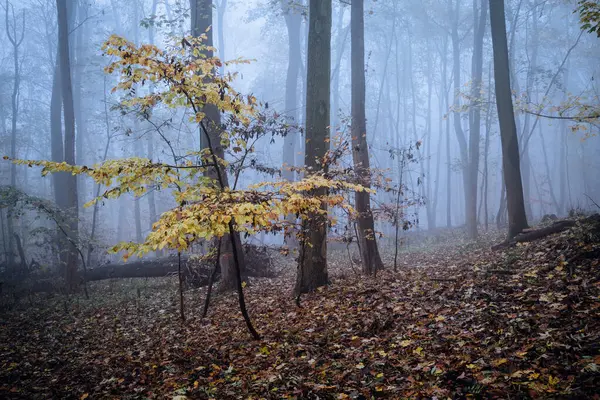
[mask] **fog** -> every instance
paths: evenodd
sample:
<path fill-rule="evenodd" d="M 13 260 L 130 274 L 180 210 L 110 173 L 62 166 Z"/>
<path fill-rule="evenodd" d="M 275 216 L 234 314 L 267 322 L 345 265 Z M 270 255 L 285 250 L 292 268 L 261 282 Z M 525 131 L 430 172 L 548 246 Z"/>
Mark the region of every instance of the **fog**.
<path fill-rule="evenodd" d="M 401 200 L 409 231 L 428 231 L 463 227 L 466 222 L 463 172 L 470 160 L 461 149 L 461 137 L 468 142 L 472 126 L 468 116 L 475 104 L 480 110 L 477 176 L 477 226 L 480 234 L 506 225 L 499 127 L 495 103 L 492 49 L 488 16 L 483 34 L 481 91 L 474 99 L 472 89 L 475 11 L 480 10 L 480 1 L 377 1 L 365 1 L 366 122 L 371 168 L 388 178 L 390 188 L 406 185 Z M 598 109 L 600 54 L 597 35 L 581 31 L 575 1 L 507 0 L 506 24 L 516 125 L 519 138 L 524 199 L 528 220 L 533 224 L 547 214 L 562 216 L 578 211 L 593 211 L 600 202 L 600 146 L 598 119 L 575 118 Z M 137 0 L 109 1 L 67 0 L 72 87 L 75 118 L 75 164 L 88 166 L 109 159 L 138 156 L 161 162 L 173 161 L 172 154 L 197 150 L 201 145 L 197 131 L 182 110 L 158 106 L 147 121 L 118 106 L 124 93 L 112 90 L 119 77 L 103 72 L 111 58 L 102 54 L 101 45 L 113 33 L 139 44 L 150 43 L 163 48 L 171 37 L 179 37 L 190 33 L 190 6 L 186 0 Z M 225 66 L 218 73 L 240 72 L 233 85 L 242 94 L 252 94 L 270 110 L 291 117 L 302 128 L 306 106 L 308 11 L 303 1 L 247 0 L 214 0 L 212 33 L 218 56 L 223 60 L 248 59 L 251 63 Z M 14 159 L 62 161 L 61 155 L 52 154 L 52 93 L 56 78 L 58 30 L 55 0 L 15 0 L 2 4 L 0 30 L 0 152 Z M 119 241 L 142 241 L 160 214 L 175 206 L 170 190 L 152 190 L 138 198 L 130 194 L 99 203 L 98 207 L 83 207 L 99 190 L 91 180 L 77 177 L 79 230 L 88 266 L 117 261 L 119 255 L 109 255 L 104 251 Z M 331 135 L 348 135 L 351 104 L 350 7 L 346 1 L 333 1 L 331 47 Z M 2 262 L 5 266 L 10 252 L 17 256 L 16 244 L 8 244 L 10 230 L 18 234 L 27 258 L 52 267 L 56 262 L 53 221 L 27 208 L 12 214 L 4 207 L 2 215 Z M 50 176 L 41 177 L 37 167 L 16 166 L 6 159 L 0 163 L 0 185 L 13 186 L 28 196 L 56 201 L 55 183 Z M 293 159 L 284 160 L 284 138 L 265 139 L 256 145 L 255 158 L 262 164 L 278 168 L 285 164 L 303 166 L 304 130 L 294 132 L 286 145 L 293 147 Z M 383 234 L 380 246 L 389 248 L 395 240 L 394 227 L 382 210 L 395 204 L 397 191 L 379 188 L 372 198 L 376 229 Z M 272 178 L 250 169 L 242 174 L 241 187 Z M 283 244 L 281 235 L 258 235 L 243 240 L 258 243 Z M 330 240 L 344 234 L 344 215 L 339 213 L 338 225 L 330 229 Z M 411 148 L 414 159 L 403 167 L 402 149 Z M 297 70 L 297 80 L 287 83 L 289 69 Z M 296 55 L 289 43 L 299 43 Z M 350 155 L 340 162 L 351 165 Z"/>
<path fill-rule="evenodd" d="M 600 95 L 600 1 L 571 0 L 0 0 L 0 399 L 365 399 L 562 398 L 597 399 L 600 385 Z"/>

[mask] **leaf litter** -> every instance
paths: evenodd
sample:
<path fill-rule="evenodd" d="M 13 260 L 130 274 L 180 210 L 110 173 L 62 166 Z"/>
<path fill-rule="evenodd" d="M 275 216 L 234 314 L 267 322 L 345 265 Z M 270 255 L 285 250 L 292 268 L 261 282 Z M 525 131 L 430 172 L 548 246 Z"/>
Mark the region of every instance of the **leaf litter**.
<path fill-rule="evenodd" d="M 0 397 L 10 399 L 85 398 L 154 399 L 385 399 L 600 398 L 600 226 L 579 225 L 565 232 L 496 252 L 489 250 L 498 235 L 485 235 L 477 242 L 448 241 L 401 253 L 399 271 L 385 270 L 372 279 L 351 273 L 345 255 L 333 255 L 330 262 L 331 285 L 303 298 L 299 309 L 291 298 L 295 269 L 292 257 L 284 258 L 285 269 L 276 279 L 254 279 L 246 286 L 248 309 L 264 340 L 252 341 L 246 331 L 233 293 L 217 295 L 205 320 L 200 318 L 205 289 L 186 291 L 186 324 L 178 320 L 176 283 L 172 278 L 99 282 L 91 286 L 92 301 L 71 298 L 67 306 L 63 297 L 38 297 L 3 310 L 0 325 Z"/>

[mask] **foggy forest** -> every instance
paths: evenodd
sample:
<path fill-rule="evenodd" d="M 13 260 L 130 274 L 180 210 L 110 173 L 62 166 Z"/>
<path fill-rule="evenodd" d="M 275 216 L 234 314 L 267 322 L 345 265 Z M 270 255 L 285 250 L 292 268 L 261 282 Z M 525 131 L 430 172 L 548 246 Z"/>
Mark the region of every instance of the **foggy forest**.
<path fill-rule="evenodd" d="M 600 49 L 600 1 L 590 0 L 0 0 L 0 335 L 0 398 L 18 399 L 597 399 L 600 394 Z"/>

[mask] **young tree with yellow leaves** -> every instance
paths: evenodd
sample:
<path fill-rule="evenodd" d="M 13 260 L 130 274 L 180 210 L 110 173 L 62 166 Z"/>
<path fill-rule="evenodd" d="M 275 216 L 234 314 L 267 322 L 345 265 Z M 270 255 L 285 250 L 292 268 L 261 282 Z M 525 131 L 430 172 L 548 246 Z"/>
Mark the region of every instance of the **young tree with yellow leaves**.
<path fill-rule="evenodd" d="M 260 183 L 243 190 L 228 186 L 224 178 L 231 163 L 224 159 L 225 150 L 245 155 L 240 158 L 242 165 L 253 150 L 257 137 L 248 137 L 250 127 L 259 116 L 255 97 L 238 94 L 230 85 L 236 74 L 217 76 L 214 71 L 222 62 L 216 57 L 208 57 L 201 38 L 187 37 L 162 50 L 152 45 L 136 45 L 113 34 L 103 46 L 104 54 L 115 59 L 105 69 L 107 73 L 118 73 L 121 79 L 113 91 L 121 90 L 127 93 L 122 102 L 124 106 L 141 108 L 142 113 L 159 104 L 175 108 L 184 108 L 190 111 L 190 123 L 196 123 L 207 144 L 202 150 L 190 152 L 171 165 L 142 158 L 110 160 L 91 167 L 70 165 L 64 162 L 13 160 L 18 164 L 42 167 L 42 174 L 65 172 L 75 175 L 87 175 L 107 189 L 99 196 L 91 200 L 87 205 L 109 198 L 117 198 L 127 192 L 139 197 L 153 188 L 171 189 L 178 206 L 162 214 L 142 243 L 125 242 L 116 245 L 110 250 L 116 252 L 123 251 L 125 260 L 132 255 L 140 256 L 158 249 L 168 248 L 181 253 L 189 250 L 191 244 L 199 240 L 229 239 L 233 251 L 236 283 L 241 310 L 249 330 L 255 339 L 261 337 L 253 327 L 245 306 L 239 259 L 235 257 L 238 244 L 231 238 L 240 233 L 251 235 L 261 232 L 297 234 L 302 242 L 305 238 L 302 232 L 298 232 L 293 223 L 285 218 L 289 214 L 295 215 L 305 224 L 310 218 L 327 221 L 327 207 L 343 207 L 353 216 L 355 212 L 341 192 L 369 190 L 346 179 L 343 174 L 314 172 L 298 182 L 282 181 Z M 217 136 L 210 134 L 205 123 L 206 104 L 213 104 L 219 112 L 234 118 L 237 128 L 219 131 Z M 139 87 L 153 83 L 154 90 L 140 96 Z M 220 155 L 215 151 L 217 145 L 225 149 Z M 216 171 L 214 175 L 206 174 L 209 169 Z M 310 243 L 303 243 L 303 248 L 310 248 Z M 233 64 L 245 62 L 237 59 Z"/>

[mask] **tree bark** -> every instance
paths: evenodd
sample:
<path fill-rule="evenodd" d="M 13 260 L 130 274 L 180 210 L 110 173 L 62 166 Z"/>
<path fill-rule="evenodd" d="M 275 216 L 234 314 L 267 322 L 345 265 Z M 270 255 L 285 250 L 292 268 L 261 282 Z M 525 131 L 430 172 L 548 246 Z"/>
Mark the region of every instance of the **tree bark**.
<path fill-rule="evenodd" d="M 326 171 L 327 167 L 321 163 L 329 147 L 330 99 L 331 51 L 332 0 L 310 0 L 310 6 L 307 64 L 306 115 L 306 133 L 305 164 L 308 174 Z M 300 250 L 298 271 L 295 291 L 297 295 L 315 290 L 317 287 L 326 285 L 328 281 L 327 264 L 327 219 L 318 213 L 304 222 L 304 241 L 309 243 L 303 243 Z"/>
<path fill-rule="evenodd" d="M 84 68 L 87 62 L 87 55 L 88 47 L 85 42 L 88 40 L 89 34 L 85 21 L 88 14 L 88 2 L 82 1 L 72 5 L 74 10 L 69 10 L 72 15 L 69 22 L 70 26 L 74 26 L 73 22 L 77 16 L 78 25 L 74 32 L 75 39 L 71 49 L 71 53 L 74 57 L 73 68 L 73 82 L 74 108 L 76 128 L 76 164 L 84 164 L 84 143 L 87 139 L 87 114 L 85 108 L 88 98 L 83 92 L 84 86 Z M 79 199 L 80 203 L 85 201 L 86 186 L 87 182 L 84 176 L 79 175 L 77 179 Z"/>
<path fill-rule="evenodd" d="M 562 232 L 576 225 L 576 221 L 570 220 L 562 220 L 560 221 L 556 221 L 553 225 L 546 227 L 521 233 L 517 235 L 513 238 L 497 245 L 491 246 L 493 251 L 509 247 L 514 245 L 517 243 L 529 242 L 540 239 L 553 234 Z M 588 220 L 597 217 L 591 216 Z"/>
<path fill-rule="evenodd" d="M 225 61 L 225 49 L 224 30 L 225 32 L 224 23 L 224 17 L 227 7 L 227 0 L 221 0 L 217 5 L 217 26 L 218 46 L 219 56 L 222 61 Z M 223 62 L 220 67 L 219 72 L 222 76 L 225 72 L 225 65 Z"/>
<path fill-rule="evenodd" d="M 69 51 L 69 34 L 68 29 L 67 6 L 64 1 L 57 0 L 59 39 L 59 58 L 65 130 L 64 145 L 64 161 L 69 164 L 75 165 L 75 122 Z M 73 243 L 78 243 L 78 209 L 77 186 L 76 176 L 68 175 L 66 178 L 66 204 L 68 211 L 67 233 L 73 242 L 69 241 L 68 249 L 67 264 L 65 270 L 66 284 L 70 291 L 76 291 L 78 286 L 77 270 L 78 256 L 77 249 Z"/>
<path fill-rule="evenodd" d="M 479 148 L 481 128 L 481 105 L 482 101 L 481 97 L 483 58 L 483 42 L 486 30 L 487 5 L 486 1 L 481 2 L 473 0 L 474 26 L 474 41 L 472 61 L 471 103 L 469 110 L 469 138 L 468 161 L 467 171 L 468 177 L 466 181 L 468 185 L 464 193 L 468 196 L 466 211 L 467 227 L 470 238 L 477 238 L 477 195 L 479 171 Z M 481 7 L 477 7 L 477 3 L 481 3 Z"/>
<path fill-rule="evenodd" d="M 290 5 L 286 0 L 282 0 L 282 9 L 284 16 L 288 34 L 288 65 L 286 79 L 285 102 L 285 114 L 290 120 L 294 124 L 298 123 L 297 98 L 297 91 L 301 60 L 300 34 L 301 20 L 301 15 L 295 10 Z M 298 132 L 294 131 L 289 133 L 284 137 L 283 152 L 283 162 L 285 166 L 282 173 L 283 178 L 290 181 L 294 180 L 294 172 L 289 168 L 295 166 L 295 160 L 296 144 Z"/>
<path fill-rule="evenodd" d="M 351 127 L 352 145 L 352 153 L 355 172 L 363 186 L 370 189 L 370 172 L 369 151 L 367 139 L 365 107 L 365 93 L 364 26 L 364 0 L 353 0 L 351 8 L 351 105 L 352 123 Z M 358 213 L 358 233 L 364 274 L 375 274 L 377 270 L 383 269 L 383 264 L 378 249 L 376 240 L 373 216 L 370 203 L 370 195 L 367 191 L 355 192 L 355 206 Z"/>
<path fill-rule="evenodd" d="M 190 0 L 191 12 L 191 28 L 193 36 L 198 37 L 202 34 L 206 34 L 207 38 L 205 44 L 209 46 L 213 46 L 213 40 L 212 27 L 212 0 Z M 232 254 L 233 248 L 241 249 L 241 241 L 239 233 L 236 232 L 231 240 L 227 235 L 222 239 L 221 260 L 222 279 L 219 290 L 235 290 L 237 286 L 236 281 L 236 275 L 234 261 L 235 259 Z M 213 145 L 213 150 L 216 157 L 224 159 L 224 149 L 221 144 L 220 135 L 221 134 L 220 127 L 221 121 L 220 112 L 216 106 L 212 104 L 207 104 L 203 110 L 206 116 L 206 126 L 210 140 Z M 219 169 L 211 168 L 206 172 L 206 176 L 217 180 Z M 220 169 L 220 179 L 227 188 L 228 185 L 228 178 L 224 169 Z M 243 252 L 238 251 L 237 258 L 240 262 L 240 268 L 243 273 L 244 267 L 244 257 Z M 208 144 L 202 131 L 200 131 L 201 144 L 202 148 L 208 148 Z M 203 52 L 206 57 L 213 57 L 213 51 L 207 50 Z M 232 246 L 232 240 L 236 241 L 237 246 Z"/>
<path fill-rule="evenodd" d="M 483 164 L 484 168 L 483 173 L 483 197 L 484 219 L 484 224 L 486 232 L 489 230 L 489 212 L 488 203 L 489 171 L 488 162 L 490 142 L 490 137 L 492 117 L 492 109 L 490 105 L 491 103 L 491 64 L 490 62 L 488 70 L 488 92 L 487 101 L 488 105 L 486 113 L 485 131 L 484 154 L 484 160 Z"/>
<path fill-rule="evenodd" d="M 427 149 L 426 160 L 426 168 L 428 177 L 424 177 L 426 185 L 426 212 L 428 224 L 428 230 L 433 231 L 436 226 L 437 192 L 437 184 L 439 177 L 439 151 L 441 146 L 438 145 L 437 173 L 435 176 L 435 182 L 432 182 L 434 175 L 431 169 L 431 151 L 433 146 L 432 107 L 433 83 L 432 57 L 427 57 L 427 67 L 426 71 L 427 77 L 427 105 L 426 128 L 426 138 L 425 145 Z M 428 40 L 427 45 L 427 50 L 430 54 L 432 50 Z M 433 191 L 431 186 L 435 183 L 435 194 Z"/>
<path fill-rule="evenodd" d="M 503 169 L 506 188 L 507 205 L 509 222 L 508 237 L 513 238 L 528 226 L 525 211 L 520 165 L 519 147 L 513 108 L 510 81 L 509 63 L 503 0 L 490 0 L 490 18 L 493 48 L 496 99 L 501 136 Z"/>
<path fill-rule="evenodd" d="M 14 7 L 6 0 L 5 6 L 6 16 L 5 20 L 7 36 L 13 48 L 14 77 L 11 98 L 11 127 L 10 156 L 13 160 L 17 158 L 16 148 L 17 134 L 17 126 L 19 110 L 19 96 L 21 77 L 19 59 L 19 49 L 24 39 L 25 25 L 25 15 L 23 10 L 22 30 L 19 33 L 17 28 L 18 20 L 14 14 Z M 7 215 L 7 232 L 8 252 L 7 257 L 8 265 L 14 266 L 14 221 L 10 211 Z M 17 182 L 17 171 L 16 164 L 11 163 L 10 172 L 10 183 L 13 188 L 16 188 Z M 12 9 L 12 32 L 9 18 L 9 14 Z"/>
<path fill-rule="evenodd" d="M 147 200 L 148 198 L 149 220 L 149 230 L 152 230 L 152 226 L 158 219 L 158 214 L 156 204 L 155 195 L 155 191 L 152 189 L 148 191 Z M 154 139 L 152 134 L 147 134 L 147 153 L 148 159 L 152 160 L 154 157 Z M 154 25 L 150 25 L 148 29 L 148 38 L 149 44 L 154 44 Z M 151 12 L 151 16 L 156 15 L 158 0 L 153 0 L 152 5 Z M 155 254 L 158 257 L 162 256 L 162 250 L 156 250 Z M 152 84 L 150 84 L 149 89 L 152 93 L 154 89 Z"/>
<path fill-rule="evenodd" d="M 284 112 L 290 123 L 291 124 L 298 124 L 298 86 L 300 67 L 302 60 L 302 56 L 300 40 L 301 24 L 301 14 L 296 10 L 285 0 L 281 0 L 281 5 L 285 20 L 288 36 L 288 64 L 286 80 Z M 295 181 L 295 173 L 292 169 L 295 165 L 298 139 L 300 135 L 299 130 L 291 129 L 283 139 L 282 177 L 289 181 Z M 296 237 L 292 235 L 284 238 L 286 244 L 291 247 L 297 247 Z M 292 224 L 296 219 L 294 215 L 289 215 L 285 218 Z"/>
<path fill-rule="evenodd" d="M 335 63 L 333 64 L 332 79 L 332 86 L 331 126 L 335 135 L 338 129 L 341 129 L 339 117 L 340 101 L 340 86 L 341 64 L 350 28 L 348 24 L 344 29 L 343 24 L 345 11 L 345 7 L 341 6 L 338 10 L 336 25 L 336 30 L 337 32 L 335 44 L 336 56 Z M 330 141 L 330 148 L 334 145 L 334 141 Z"/>
<path fill-rule="evenodd" d="M 69 37 L 68 26 L 67 5 L 64 1 L 56 0 L 57 8 L 59 37 L 58 41 L 59 45 L 58 58 L 60 67 L 61 89 L 63 102 L 64 122 L 65 126 L 64 147 L 64 161 L 69 164 L 75 165 L 75 123 L 69 49 Z M 78 287 L 77 267 L 78 261 L 78 254 L 77 249 L 74 244 L 78 242 L 78 212 L 77 181 L 76 176 L 71 175 L 67 175 L 66 179 L 66 205 L 68 212 L 68 219 L 66 232 L 71 240 L 68 245 L 67 262 L 65 270 L 65 278 L 67 286 L 70 291 L 76 291 Z"/>
<path fill-rule="evenodd" d="M 465 218 L 468 233 L 471 238 L 476 237 L 476 226 L 468 225 L 473 221 L 469 217 L 471 210 L 476 208 L 472 203 L 469 188 L 469 151 L 465 133 L 462 126 L 460 109 L 461 107 L 460 93 L 461 87 L 460 49 L 460 40 L 458 31 L 460 11 L 460 0 L 456 0 L 456 4 L 454 10 L 452 7 L 452 2 L 449 2 L 449 11 L 454 15 L 451 32 L 453 59 L 454 92 L 453 117 L 453 124 L 456 136 L 458 141 L 461 159 L 461 167 L 463 182 L 464 196 Z"/>
<path fill-rule="evenodd" d="M 450 117 L 447 115 L 445 125 L 446 147 L 446 161 L 447 165 L 446 170 L 446 228 L 452 228 L 452 192 L 451 188 L 452 176 L 451 153 L 450 144 L 451 146 L 450 137 Z M 441 54 L 442 62 L 442 84 L 444 92 L 444 103 L 447 111 L 449 108 L 449 86 L 447 68 L 448 70 L 448 40 L 445 36 L 444 41 L 442 55 Z"/>

